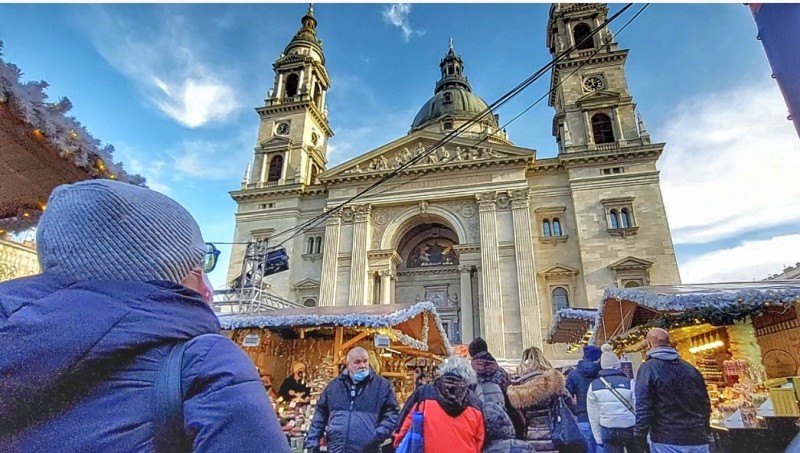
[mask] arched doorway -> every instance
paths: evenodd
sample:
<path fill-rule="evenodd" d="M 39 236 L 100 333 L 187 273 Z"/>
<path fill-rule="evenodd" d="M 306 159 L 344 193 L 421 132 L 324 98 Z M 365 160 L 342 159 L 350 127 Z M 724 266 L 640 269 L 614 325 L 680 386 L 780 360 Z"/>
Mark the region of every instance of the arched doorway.
<path fill-rule="evenodd" d="M 459 256 L 454 247 L 460 242 L 458 236 L 453 229 L 443 221 L 428 218 L 419 223 L 409 225 L 397 244 L 396 251 L 404 261 L 398 266 L 394 301 L 401 303 L 410 303 L 422 301 L 430 301 L 436 306 L 448 336 L 453 343 L 461 343 L 460 306 L 461 297 L 459 265 Z"/>

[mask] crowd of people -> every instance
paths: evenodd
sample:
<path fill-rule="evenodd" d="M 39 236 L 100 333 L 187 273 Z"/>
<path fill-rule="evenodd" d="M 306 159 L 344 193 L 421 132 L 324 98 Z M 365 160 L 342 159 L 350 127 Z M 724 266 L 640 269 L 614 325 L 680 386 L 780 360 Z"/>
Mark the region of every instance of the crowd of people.
<path fill-rule="evenodd" d="M 247 355 L 220 331 L 219 321 L 210 307 L 212 290 L 203 272 L 205 244 L 195 219 L 175 201 L 152 190 L 107 180 L 92 180 L 59 187 L 51 195 L 36 232 L 42 274 L 0 284 L 0 402 L 0 451 L 31 452 L 35 451 L 267 452 L 287 453 L 291 451 L 264 389 L 273 385 L 259 374 Z M 667 332 L 656 328 L 647 335 L 648 359 L 639 369 L 636 381 L 619 372 L 620 362 L 609 346 L 584 348 L 584 358 L 568 377 L 552 366 L 538 347 L 527 348 L 513 376 L 502 368 L 479 337 L 469 345 L 470 360 L 453 356 L 442 363 L 429 383 L 418 371 L 416 390 L 400 410 L 391 383 L 371 368 L 367 350 L 357 347 L 348 352 L 344 369 L 321 393 L 304 447 L 314 453 L 324 445 L 330 453 L 371 453 L 393 450 L 417 453 L 629 452 L 678 453 L 707 452 L 710 406 L 702 376 L 671 347 Z M 297 363 L 278 391 L 283 397 L 309 399 L 304 364 Z M 579 441 L 568 438 L 572 422 Z"/>

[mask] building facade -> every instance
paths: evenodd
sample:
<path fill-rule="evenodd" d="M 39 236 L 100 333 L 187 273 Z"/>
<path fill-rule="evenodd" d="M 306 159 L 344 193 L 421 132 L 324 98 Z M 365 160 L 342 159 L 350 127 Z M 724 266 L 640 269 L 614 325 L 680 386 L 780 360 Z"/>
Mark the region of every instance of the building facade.
<path fill-rule="evenodd" d="M 554 359 L 566 354 L 563 345 L 543 345 L 543 336 L 556 308 L 597 306 L 604 287 L 679 283 L 678 270 L 655 166 L 665 143 L 652 143 L 629 92 L 624 71 L 628 50 L 620 49 L 609 29 L 590 34 L 607 19 L 605 4 L 553 4 L 547 24 L 546 45 L 554 57 L 577 45 L 552 68 L 549 104 L 554 110 L 553 133 L 559 153 L 555 158 L 538 159 L 535 150 L 515 145 L 492 113 L 476 118 L 488 108 L 465 77 L 464 61 L 451 44 L 439 65 L 441 74 L 431 97 L 411 122 L 409 134 L 329 169 L 325 150 L 332 133 L 325 105 L 325 93 L 331 87 L 312 9 L 301 19 L 301 27 L 274 64 L 275 82 L 263 106 L 259 107 L 260 124 L 252 168 L 248 168 L 241 189 L 230 193 L 238 204 L 234 243 L 266 239 L 303 224 L 344 203 L 388 175 L 404 170 L 306 230 L 270 239 L 271 246 L 282 243 L 290 257 L 290 270 L 269 277 L 272 292 L 309 306 L 409 303 L 424 300 L 435 302 L 453 343 L 466 343 L 480 334 L 498 358 L 518 359 L 525 347 L 540 346 Z M 240 276 L 245 246 L 234 246 L 228 281 Z M 461 133 L 443 146 L 438 142 L 456 129 Z"/>
<path fill-rule="evenodd" d="M 4 281 L 34 275 L 40 273 L 40 269 L 38 261 L 36 249 L 34 241 L 27 239 L 20 241 L 15 240 L 11 234 L 4 233 L 0 235 L 0 281 Z"/>

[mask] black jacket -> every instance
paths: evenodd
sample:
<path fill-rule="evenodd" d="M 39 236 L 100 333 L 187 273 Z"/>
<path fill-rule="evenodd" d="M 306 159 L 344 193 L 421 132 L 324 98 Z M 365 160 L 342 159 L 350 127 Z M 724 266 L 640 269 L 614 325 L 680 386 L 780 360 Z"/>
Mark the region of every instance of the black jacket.
<path fill-rule="evenodd" d="M 635 383 L 636 422 L 635 431 L 637 436 L 643 437 L 650 433 L 653 442 L 677 445 L 700 445 L 708 443 L 709 420 L 711 411 L 709 397 L 701 373 L 690 364 L 679 358 L 677 351 L 672 348 L 657 348 L 648 352 L 648 360 L 640 366 Z"/>
<path fill-rule="evenodd" d="M 352 381 L 346 370 L 326 387 L 318 403 L 306 441 L 305 448 L 310 449 L 317 448 L 324 434 L 327 439 L 328 451 L 334 453 L 352 453 L 375 452 L 383 441 L 389 438 L 396 425 L 399 407 L 390 382 L 371 370 L 369 377 L 355 386 L 355 397 L 351 396 Z"/>
<path fill-rule="evenodd" d="M 579 361 L 576 369 L 569 373 L 566 383 L 566 387 L 570 394 L 576 397 L 577 408 L 575 414 L 579 422 L 589 422 L 587 411 L 587 393 L 590 385 L 597 377 L 600 370 L 600 365 L 598 361 L 593 362 L 585 360 Z"/>

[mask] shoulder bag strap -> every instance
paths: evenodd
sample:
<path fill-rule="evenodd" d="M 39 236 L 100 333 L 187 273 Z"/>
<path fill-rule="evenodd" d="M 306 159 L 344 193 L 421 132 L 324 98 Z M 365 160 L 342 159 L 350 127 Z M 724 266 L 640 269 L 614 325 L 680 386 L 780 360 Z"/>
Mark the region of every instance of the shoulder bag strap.
<path fill-rule="evenodd" d="M 154 452 L 159 453 L 171 453 L 188 451 L 186 437 L 184 431 L 184 423 L 181 374 L 182 361 L 187 342 L 174 344 L 168 353 L 165 361 L 160 365 L 154 390 L 154 418 L 153 423 L 154 441 Z"/>
<path fill-rule="evenodd" d="M 599 377 L 599 380 L 603 383 L 606 388 L 611 391 L 614 395 L 629 411 L 635 415 L 635 411 L 628 400 L 627 400 L 603 377 Z"/>

